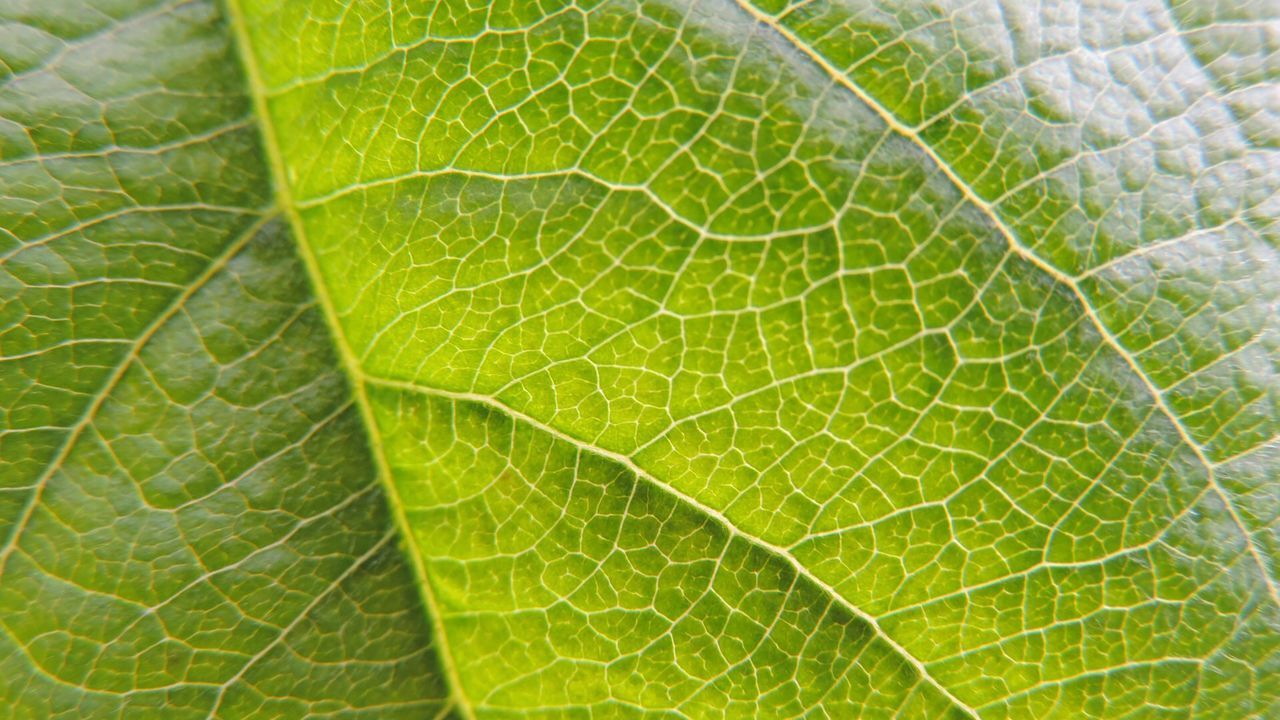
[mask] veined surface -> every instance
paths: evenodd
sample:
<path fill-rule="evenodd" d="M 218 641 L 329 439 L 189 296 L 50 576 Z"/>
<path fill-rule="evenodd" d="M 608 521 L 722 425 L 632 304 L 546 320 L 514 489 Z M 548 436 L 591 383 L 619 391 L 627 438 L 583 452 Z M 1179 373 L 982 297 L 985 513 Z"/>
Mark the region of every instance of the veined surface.
<path fill-rule="evenodd" d="M 739 714 L 759 701 L 769 714 L 852 716 L 936 716 L 913 702 L 989 717 L 1267 716 L 1277 713 L 1277 594 L 1274 568 L 1277 316 L 1275 97 L 1277 30 L 1274 4 L 900 3 L 892 14 L 860 2 L 680 2 L 340 4 L 241 2 L 290 200 L 361 384 L 399 497 L 434 591 L 465 696 L 476 712 Z M 833 622 L 857 639 L 832 640 Z"/>
<path fill-rule="evenodd" d="M 1274 2 L 935 3 L 676 1 L 416 3 L 239 0 L 232 5 L 282 210 L 296 232 L 435 626 L 442 628 L 440 663 L 462 715 L 564 717 L 688 716 L 1270 718 L 1280 712 L 1280 595 L 1275 564 L 1280 503 L 1280 263 L 1277 252 L 1280 31 Z"/>
<path fill-rule="evenodd" d="M 250 103 L 222 15 L 212 2 L 0 3 L 0 488 L 0 716 L 16 720 L 188 718 L 421 718 L 446 710 L 447 693 L 410 573 L 397 547 L 358 417 L 289 233 L 274 204 Z"/>

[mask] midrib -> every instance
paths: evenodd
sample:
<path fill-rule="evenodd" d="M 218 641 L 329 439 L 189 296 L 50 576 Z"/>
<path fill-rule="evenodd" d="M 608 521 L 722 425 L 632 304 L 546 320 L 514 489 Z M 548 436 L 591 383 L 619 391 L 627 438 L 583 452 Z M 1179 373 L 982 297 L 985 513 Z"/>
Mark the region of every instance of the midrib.
<path fill-rule="evenodd" d="M 366 388 L 366 383 L 450 399 L 482 404 L 578 448 L 620 464 L 641 479 L 723 526 L 727 531 L 789 564 L 795 571 L 873 629 L 877 636 L 914 668 L 924 680 L 958 708 L 975 717 L 979 714 L 933 677 L 925 666 L 884 630 L 875 617 L 863 611 L 798 561 L 789 551 L 743 531 L 719 511 L 704 504 L 638 466 L 630 457 L 592 446 L 491 397 L 477 394 L 458 393 L 398 380 L 373 377 L 365 374 L 347 339 L 299 214 L 267 105 L 267 93 L 251 46 L 239 0 L 227 0 L 228 12 L 254 106 L 279 205 L 292 226 L 302 260 L 332 336 L 362 418 L 378 473 L 400 536 L 404 539 L 419 592 L 440 651 L 441 666 L 450 686 L 454 704 L 466 717 L 475 717 L 472 704 L 465 694 L 421 552 L 392 478 Z M 936 150 L 881 103 L 792 32 L 746 0 L 732 0 L 744 12 L 779 35 L 874 112 L 895 132 L 920 149 L 972 206 L 984 214 L 1002 236 L 1010 251 L 1070 290 L 1106 345 L 1117 353 L 1150 394 L 1157 407 L 1207 470 L 1209 481 L 1244 538 L 1246 547 L 1261 571 L 1273 600 L 1280 606 L 1280 595 L 1261 555 L 1231 499 L 1214 475 L 1214 464 L 1138 362 L 1102 320 L 1077 282 L 1022 242 L 997 211 Z"/>
<path fill-rule="evenodd" d="M 459 401 L 474 401 L 582 450 L 618 463 L 640 479 L 717 523 L 730 533 L 790 565 L 798 576 L 809 581 L 869 627 L 883 643 L 914 669 L 920 678 L 955 707 L 976 719 L 980 714 L 929 673 L 928 667 L 884 630 L 876 618 L 855 605 L 833 587 L 813 573 L 789 551 L 745 532 L 724 515 L 644 470 L 630 457 L 585 443 L 490 396 L 462 393 L 366 374 L 347 338 L 319 263 L 307 239 L 305 226 L 302 222 L 268 106 L 269 93 L 261 76 L 239 0 L 227 0 L 228 15 L 255 111 L 278 204 L 292 228 L 300 256 L 331 335 L 365 428 L 366 435 L 398 534 L 402 537 L 424 609 L 440 651 L 440 663 L 452 691 L 452 704 L 467 717 L 475 718 L 475 707 L 465 693 L 430 580 L 423 554 L 418 546 L 383 449 L 376 421 L 365 385 L 370 384 Z"/>
<path fill-rule="evenodd" d="M 349 345 L 317 260 L 306 238 L 305 227 L 298 212 L 267 103 L 267 95 L 239 0 L 226 0 L 227 11 L 257 120 L 278 205 L 291 226 L 298 251 L 333 341 L 366 432 L 366 437 L 397 533 L 401 537 L 432 634 L 432 640 L 439 649 L 438 659 L 452 698 L 443 712 L 453 705 L 465 718 L 474 719 L 474 710 L 461 682 L 421 552 L 418 547 L 384 454 L 372 408 L 365 389 L 359 364 Z"/>
<path fill-rule="evenodd" d="M 916 670 L 921 680 L 940 693 L 951 705 L 977 719 L 978 713 L 932 676 L 926 666 L 881 627 L 875 617 L 862 610 L 809 570 L 785 548 L 775 546 L 740 529 L 722 513 L 694 499 L 639 467 L 631 458 L 583 442 L 489 396 L 451 392 L 427 386 L 367 375 L 349 344 L 318 261 L 308 241 L 268 108 L 268 94 L 253 52 L 240 0 L 226 0 L 230 21 L 255 110 L 278 205 L 291 226 L 303 262 L 350 385 L 366 431 L 367 437 L 398 533 L 403 538 L 435 642 L 439 643 L 442 669 L 449 684 L 455 706 L 468 718 L 475 718 L 473 702 L 466 696 L 425 564 L 393 479 L 365 385 L 374 384 L 438 397 L 480 403 L 580 449 L 613 461 L 629 469 L 635 476 L 723 526 L 728 532 L 786 562 L 793 570 L 869 626 L 880 640 Z"/>

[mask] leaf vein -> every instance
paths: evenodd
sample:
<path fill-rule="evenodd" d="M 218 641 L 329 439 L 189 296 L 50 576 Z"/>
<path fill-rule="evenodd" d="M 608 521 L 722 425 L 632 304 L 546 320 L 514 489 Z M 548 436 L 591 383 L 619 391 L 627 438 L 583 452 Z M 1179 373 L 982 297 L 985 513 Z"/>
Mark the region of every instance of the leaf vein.
<path fill-rule="evenodd" d="M 163 326 L 179 312 L 194 295 L 223 270 L 226 266 L 259 232 L 267 223 L 277 216 L 271 212 L 263 212 L 262 216 L 228 245 L 183 292 L 179 293 L 174 299 L 143 331 L 132 343 L 128 351 L 117 364 L 76 422 L 68 429 L 66 437 L 34 483 L 23 509 L 0 549 L 0 577 L 4 574 L 8 559 L 34 513 L 48 481 L 71 453 L 79 438 L 92 422 L 111 393 L 140 356 L 141 351 Z"/>
<path fill-rule="evenodd" d="M 732 0 L 737 6 L 761 24 L 774 30 L 792 46 L 822 69 L 876 113 L 892 130 L 913 143 L 941 170 L 966 200 L 988 218 L 1003 237 L 1011 251 L 1072 292 L 1087 317 L 1106 343 L 1118 354 L 1151 396 L 1159 410 L 1169 419 L 1180 440 L 1187 445 L 1207 470 L 1209 483 L 1221 499 L 1259 569 L 1273 602 L 1280 607 L 1280 588 L 1264 557 L 1227 492 L 1218 481 L 1214 472 L 1216 466 L 1168 403 L 1163 394 L 1133 356 L 1098 315 L 1075 279 L 1043 258 L 1020 240 L 991 204 L 980 196 L 919 134 L 900 120 L 883 104 L 833 65 L 822 55 L 811 48 L 790 30 L 752 5 L 746 0 Z"/>
<path fill-rule="evenodd" d="M 719 511 L 706 505 L 646 471 L 629 456 L 614 452 L 582 441 L 540 421 L 490 396 L 473 393 L 454 392 L 406 381 L 380 377 L 362 373 L 361 380 L 371 385 L 443 398 L 477 403 L 505 414 L 511 418 L 543 432 L 578 449 L 610 460 L 624 467 L 636 476 L 718 523 L 728 532 L 786 562 L 796 573 L 822 590 L 836 602 L 868 625 L 885 644 L 913 667 L 921 679 L 932 686 L 957 708 L 976 718 L 976 711 L 953 694 L 930 674 L 926 666 L 881 628 L 876 618 L 850 602 L 830 585 L 814 574 L 794 557 L 789 551 L 743 531 Z"/>

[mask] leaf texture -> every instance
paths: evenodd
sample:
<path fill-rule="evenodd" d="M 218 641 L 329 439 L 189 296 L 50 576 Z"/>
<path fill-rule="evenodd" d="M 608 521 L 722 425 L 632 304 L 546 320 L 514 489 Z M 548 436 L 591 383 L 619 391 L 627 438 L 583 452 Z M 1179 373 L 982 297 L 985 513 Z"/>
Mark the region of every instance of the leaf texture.
<path fill-rule="evenodd" d="M 0 97 L 0 211 L 5 219 L 0 525 L 11 528 L 0 576 L 2 699 L 22 716 L 461 717 L 1271 718 L 1280 713 L 1280 383 L 1278 11 L 1272 2 L 863 2 L 856 0 L 373 2 L 231 0 L 229 30 L 203 2 L 68 13 L 13 8 Z M 242 79 L 228 48 L 232 28 L 247 69 Z"/>
<path fill-rule="evenodd" d="M 947 3 L 761 2 L 442 3 L 411 7 L 240 2 L 279 173 L 368 417 L 457 666 L 461 693 L 475 714 L 901 717 L 1267 717 L 1276 714 L 1279 612 L 1275 569 L 1277 393 L 1275 6 L 1264 4 Z"/>
<path fill-rule="evenodd" d="M 0 716 L 17 720 L 137 718 L 427 718 L 447 709 L 448 690 L 438 668 L 432 636 L 390 524 L 359 420 L 289 232 L 274 205 L 248 97 L 220 10 L 200 0 L 175 3 L 118 2 L 87 5 L 0 3 L 0 228 L 0 599 Z"/>

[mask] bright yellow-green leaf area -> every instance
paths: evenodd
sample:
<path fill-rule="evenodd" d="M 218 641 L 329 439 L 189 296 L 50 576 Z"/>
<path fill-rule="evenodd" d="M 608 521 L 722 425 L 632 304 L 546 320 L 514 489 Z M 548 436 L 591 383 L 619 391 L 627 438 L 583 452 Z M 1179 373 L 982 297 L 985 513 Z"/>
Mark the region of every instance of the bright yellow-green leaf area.
<path fill-rule="evenodd" d="M 17 718 L 737 718 L 1266 720 L 1280 715 L 1280 12 L 1270 0 L 873 2 L 869 0 L 262 0 L 0 2 L 0 531 L 0 709 Z"/>

